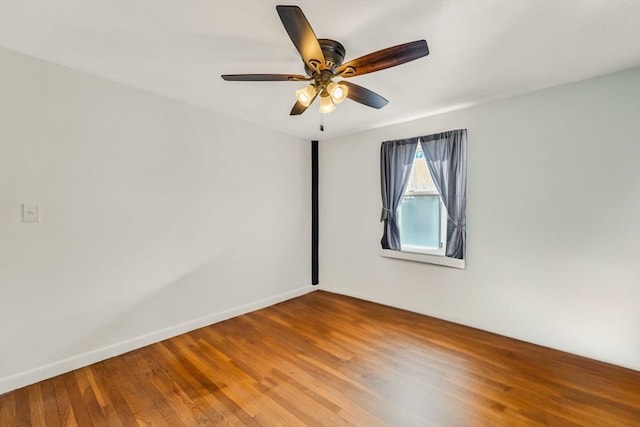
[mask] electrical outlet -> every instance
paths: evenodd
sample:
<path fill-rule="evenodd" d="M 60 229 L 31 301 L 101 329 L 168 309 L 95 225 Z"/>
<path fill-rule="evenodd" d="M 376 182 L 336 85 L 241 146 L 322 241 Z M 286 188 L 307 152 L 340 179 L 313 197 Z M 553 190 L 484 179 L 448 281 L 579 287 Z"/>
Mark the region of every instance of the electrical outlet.
<path fill-rule="evenodd" d="M 22 204 L 22 218 L 23 222 L 28 223 L 40 223 L 40 208 L 38 204 Z"/>

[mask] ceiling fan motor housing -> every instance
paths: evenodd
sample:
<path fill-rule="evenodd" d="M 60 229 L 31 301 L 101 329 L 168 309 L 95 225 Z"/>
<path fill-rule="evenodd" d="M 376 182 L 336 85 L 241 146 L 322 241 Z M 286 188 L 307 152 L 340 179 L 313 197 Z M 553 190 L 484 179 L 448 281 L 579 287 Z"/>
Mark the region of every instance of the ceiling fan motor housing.
<path fill-rule="evenodd" d="M 328 69 L 333 75 L 337 68 L 343 63 L 346 51 L 343 45 L 335 40 L 327 39 L 318 39 L 321 49 L 325 59 L 325 69 Z M 314 76 L 316 70 L 311 70 L 305 63 L 305 70 L 308 76 Z"/>

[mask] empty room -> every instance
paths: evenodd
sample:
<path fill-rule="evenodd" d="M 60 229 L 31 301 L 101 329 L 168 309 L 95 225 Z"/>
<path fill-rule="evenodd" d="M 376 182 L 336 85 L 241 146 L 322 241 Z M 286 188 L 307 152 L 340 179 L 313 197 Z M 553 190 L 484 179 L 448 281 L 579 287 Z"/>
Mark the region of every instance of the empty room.
<path fill-rule="evenodd" d="M 538 426 L 640 426 L 640 1 L 636 0 L 311 0 L 282 3 L 269 0 L 0 0 L 0 426 Z"/>

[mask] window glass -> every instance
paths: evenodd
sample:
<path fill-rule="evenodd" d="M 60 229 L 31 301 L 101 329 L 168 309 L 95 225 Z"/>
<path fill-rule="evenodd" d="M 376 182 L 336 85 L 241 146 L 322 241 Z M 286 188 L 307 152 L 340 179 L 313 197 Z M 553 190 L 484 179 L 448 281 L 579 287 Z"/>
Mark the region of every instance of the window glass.
<path fill-rule="evenodd" d="M 426 161 L 424 157 L 424 154 L 419 144 L 418 145 L 413 163 L 412 170 L 407 187 L 406 192 L 425 191 L 430 191 L 437 192 L 437 189 L 428 170 Z"/>
<path fill-rule="evenodd" d="M 400 233 L 400 238 L 403 246 L 419 247 L 433 249 L 437 249 L 440 247 L 441 233 L 441 203 L 439 195 L 405 195 L 402 200 L 398 208 L 398 212 Z"/>

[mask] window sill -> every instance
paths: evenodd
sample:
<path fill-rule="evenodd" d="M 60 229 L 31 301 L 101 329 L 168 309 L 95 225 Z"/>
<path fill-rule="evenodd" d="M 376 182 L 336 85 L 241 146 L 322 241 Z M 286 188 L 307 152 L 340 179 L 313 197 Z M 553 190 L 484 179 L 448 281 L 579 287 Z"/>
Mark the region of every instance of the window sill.
<path fill-rule="evenodd" d="M 379 249 L 379 255 L 385 257 L 417 262 L 433 264 L 456 268 L 461 269 L 465 269 L 465 260 L 463 260 L 441 256 L 431 255 L 383 249 Z"/>

